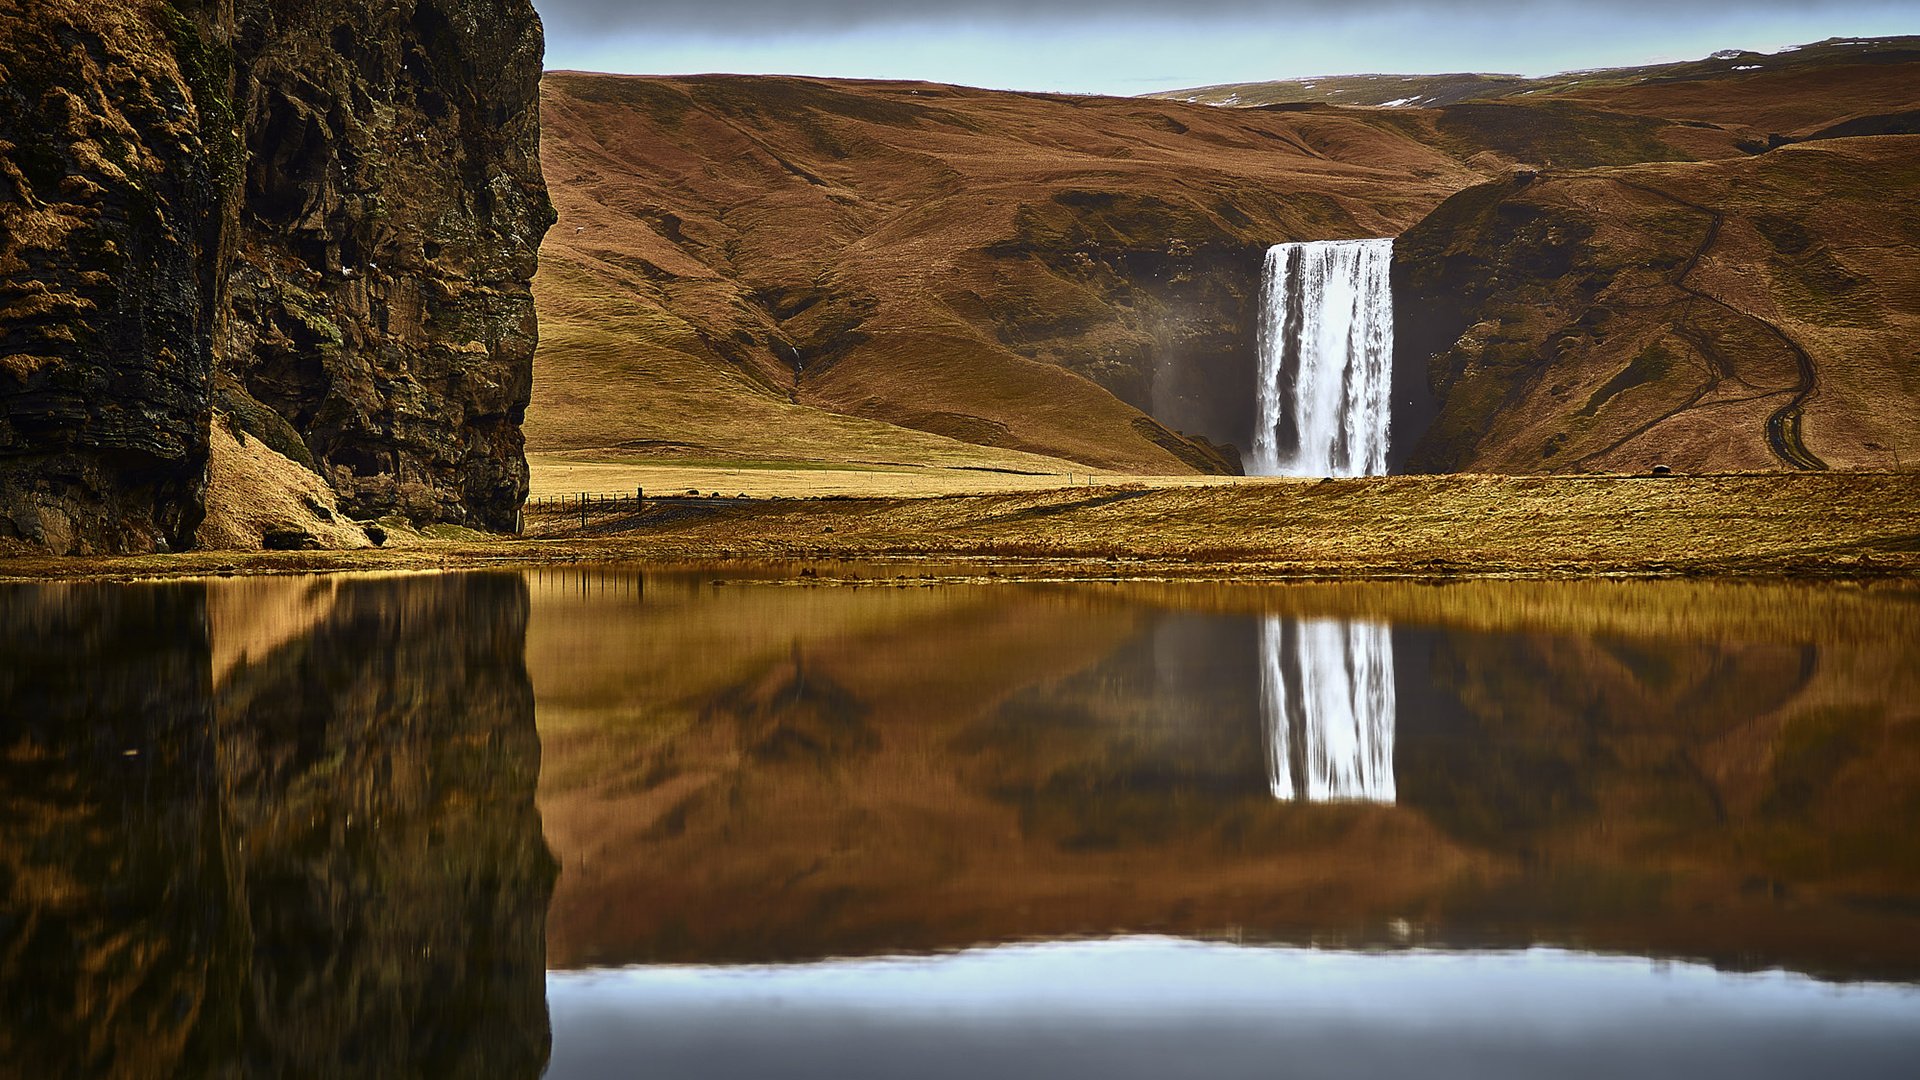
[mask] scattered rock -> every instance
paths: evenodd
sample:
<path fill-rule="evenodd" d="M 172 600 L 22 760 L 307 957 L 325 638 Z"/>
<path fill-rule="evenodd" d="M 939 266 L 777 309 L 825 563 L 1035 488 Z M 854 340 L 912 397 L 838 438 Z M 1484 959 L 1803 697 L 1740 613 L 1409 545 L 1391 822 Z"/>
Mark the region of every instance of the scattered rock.
<path fill-rule="evenodd" d="M 322 550 L 323 546 L 319 540 L 306 530 L 297 528 L 270 529 L 263 534 L 262 543 L 264 549 L 280 551 L 313 550 Z"/>

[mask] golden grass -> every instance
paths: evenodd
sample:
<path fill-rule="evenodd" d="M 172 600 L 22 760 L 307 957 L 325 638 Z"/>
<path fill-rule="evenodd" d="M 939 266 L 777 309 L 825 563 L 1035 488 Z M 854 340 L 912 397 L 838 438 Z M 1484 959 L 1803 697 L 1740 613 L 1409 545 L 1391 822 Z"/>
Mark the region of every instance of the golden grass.
<path fill-rule="evenodd" d="M 1244 480 L 1207 486 L 1138 482 L 1100 487 L 915 498 L 731 499 L 651 498 L 642 513 L 593 513 L 583 534 L 573 513 L 531 514 L 522 539 L 422 541 L 412 548 L 324 552 L 207 552 L 100 559 L 39 556 L 0 559 L 0 578 L 104 577 L 551 565 L 587 561 L 653 564 L 853 559 L 961 563 L 946 576 L 1303 577 L 1457 577 L 1513 575 L 1728 575 L 1911 576 L 1920 573 L 1920 474 L 1830 472 L 1654 478 L 1457 475 L 1330 480 Z"/>
<path fill-rule="evenodd" d="M 792 402 L 744 371 L 713 355 L 686 324 L 657 305 L 626 291 L 605 267 L 584 268 L 581 256 L 556 246 L 545 256 L 533 289 L 540 304 L 541 340 L 526 428 L 536 494 L 542 494 L 540 456 L 595 448 L 605 455 L 645 453 L 657 460 L 677 455 L 714 456 L 994 468 L 1046 473 L 1084 467 L 1053 457 L 973 444 L 942 435 Z"/>
<path fill-rule="evenodd" d="M 626 521 L 589 522 L 590 537 L 578 537 L 574 518 L 535 519 L 535 533 L 569 544 L 587 541 L 608 557 L 924 557 L 1063 560 L 1136 560 L 1179 572 L 1380 574 L 1833 572 L 1909 571 L 1920 564 L 1920 478 L 1910 474 L 1833 473 L 1659 478 L 1447 476 L 1327 480 L 1251 480 L 1206 487 L 1137 484 L 1118 487 L 917 499 L 815 500 L 722 505 L 669 499 Z"/>
<path fill-rule="evenodd" d="M 206 515 L 196 533 L 196 546 L 208 550 L 259 550 L 265 532 L 278 529 L 303 529 L 326 547 L 364 547 L 370 544 L 363 530 L 352 523 L 339 510 L 334 490 L 318 475 L 254 439 L 230 432 L 224 417 L 216 416 L 211 426 Z M 315 507 L 325 508 L 325 517 Z"/>
<path fill-rule="evenodd" d="M 835 460 L 667 459 L 605 451 L 579 451 L 562 453 L 528 453 L 533 511 L 540 513 L 540 499 L 567 498 L 583 493 L 630 496 L 637 487 L 660 497 L 697 492 L 757 498 L 809 498 L 843 496 L 899 498 L 1061 489 L 1077 486 L 1110 487 L 1134 482 L 1169 487 L 1233 483 L 1241 478 L 1199 475 L 1151 476 L 1095 471 L 1071 462 L 1053 461 L 1042 472 L 1031 466 L 1020 470 L 973 464 L 880 464 Z"/>

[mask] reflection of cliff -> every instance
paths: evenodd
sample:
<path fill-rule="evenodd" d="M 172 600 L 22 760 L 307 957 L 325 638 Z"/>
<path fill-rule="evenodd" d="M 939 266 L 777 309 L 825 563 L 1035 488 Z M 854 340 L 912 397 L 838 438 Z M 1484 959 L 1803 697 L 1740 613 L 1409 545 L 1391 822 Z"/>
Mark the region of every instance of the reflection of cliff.
<path fill-rule="evenodd" d="M 211 730 L 204 599 L 199 587 L 62 586 L 10 586 L 0 594 L 0 829 L 0 1060 L 19 1076 L 164 1076 L 189 1060 L 218 998 L 230 998 L 215 967 L 236 960 L 228 845 L 221 843 L 221 812 Z"/>
<path fill-rule="evenodd" d="M 1522 635 L 1401 634 L 1403 650 L 1429 652 L 1428 665 L 1404 690 L 1413 697 L 1398 764 L 1404 792 L 1449 831 L 1482 844 L 1516 846 L 1532 843 L 1542 829 L 1596 813 L 1602 788 L 1657 783 L 1670 788 L 1664 810 L 1680 820 L 1702 825 L 1725 815 L 1718 792 L 1699 761 L 1703 748 L 1791 702 L 1811 678 L 1818 653 L 1812 646 L 1770 645 L 1738 647 Z"/>
<path fill-rule="evenodd" d="M 5 855 L 6 911 L 0 961 L 7 1019 L 0 1022 L 0 1054 L 46 1075 L 321 1075 L 537 1075 L 547 1056 L 542 917 L 553 873 L 531 797 L 539 765 L 530 688 L 522 662 L 527 594 L 517 578 L 473 576 L 344 581 L 312 627 L 235 663 L 218 687 L 211 685 L 207 586 L 77 588 L 31 600 L 0 595 L 5 651 L 42 657 L 0 681 L 0 713 L 36 719 L 9 732 Z"/>
<path fill-rule="evenodd" d="M 535 647 L 547 760 L 541 805 L 564 868 L 549 921 L 554 964 L 795 959 L 1123 929 L 1213 933 L 1236 925 L 1297 926 L 1300 906 L 1362 899 L 1398 905 L 1421 883 L 1434 889 L 1475 858 L 1440 841 L 1420 818 L 1346 806 L 1280 807 L 1269 793 L 1252 621 L 1155 615 L 1111 591 L 1019 589 L 851 592 L 766 589 L 672 591 L 650 585 L 645 606 L 601 609 L 605 623 L 584 619 L 564 587 L 536 596 L 533 640 L 559 634 L 635 644 L 632 696 L 605 695 L 597 723 L 568 672 L 576 650 Z M 808 754 L 756 755 L 767 733 L 788 730 L 821 748 L 832 734 L 845 750 Z M 708 635 L 735 623 L 782 645 L 729 649 Z M 1385 879 L 1367 880 L 1375 843 L 1409 854 Z M 803 682 L 815 690 L 778 721 L 779 699 Z M 557 720 L 548 699 L 568 705 Z"/>
<path fill-rule="evenodd" d="M 1824 615 L 1755 587 L 1678 598 L 1698 615 L 1719 601 L 1777 613 L 1744 644 L 1738 634 L 1394 631 L 1397 806 L 1274 801 L 1269 788 L 1257 618 L 1183 613 L 1132 601 L 1128 587 L 1060 591 L 1007 587 L 993 591 L 693 590 L 605 614 L 606 624 L 542 614 L 560 598 L 536 597 L 534 624 L 644 644 L 639 662 L 675 687 L 605 694 L 598 722 L 573 682 L 547 676 L 566 652 L 537 649 L 536 684 L 571 704 L 540 797 L 565 868 L 551 918 L 555 964 L 792 959 L 1118 931 L 1243 933 L 1294 940 L 1585 946 L 1788 966 L 1844 977 L 1920 975 L 1920 864 L 1910 830 L 1920 771 L 1910 666 L 1914 616 L 1901 596 L 1856 594 L 1841 637 Z M 703 636 L 735 621 L 768 640 L 750 651 L 676 641 L 670 626 Z M 1426 590 L 1425 603 L 1470 598 L 1475 621 L 1488 612 L 1483 591 Z M 1279 611 L 1309 620 L 1338 605 Z M 1631 597 L 1608 593 L 1609 610 L 1631 608 Z"/>

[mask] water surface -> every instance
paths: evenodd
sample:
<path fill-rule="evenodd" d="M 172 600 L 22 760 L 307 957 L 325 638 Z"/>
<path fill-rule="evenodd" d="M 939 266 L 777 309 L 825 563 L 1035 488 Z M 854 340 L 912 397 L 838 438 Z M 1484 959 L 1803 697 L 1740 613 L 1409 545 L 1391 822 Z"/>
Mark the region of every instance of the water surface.
<path fill-rule="evenodd" d="M 861 586 L 816 587 L 789 567 L 755 573 L 588 571 L 16 586 L 0 589 L 0 707 L 6 824 L 0 843 L 0 1056 L 40 1075 L 1110 1075 L 1541 1075 L 1905 1075 L 1920 1036 L 1920 595 L 1906 588 L 1670 583 L 1222 586 L 1108 583 L 937 585 L 869 567 L 826 567 Z"/>

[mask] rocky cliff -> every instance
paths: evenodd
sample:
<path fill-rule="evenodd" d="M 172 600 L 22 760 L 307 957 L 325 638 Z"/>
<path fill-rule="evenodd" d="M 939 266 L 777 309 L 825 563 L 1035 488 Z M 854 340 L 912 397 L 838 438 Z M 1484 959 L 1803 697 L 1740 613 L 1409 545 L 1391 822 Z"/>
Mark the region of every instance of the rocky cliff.
<path fill-rule="evenodd" d="M 99 6 L 70 0 L 36 0 L 0 14 L 0 422 L 0 536 L 64 551 L 167 549 L 190 545 L 205 506 L 209 427 L 217 410 L 235 431 L 325 477 L 346 513 L 511 529 L 526 485 L 519 426 L 529 391 L 535 319 L 527 285 L 549 214 L 537 161 L 541 28 L 527 0 L 384 0 L 370 4 L 201 0 Z"/>

